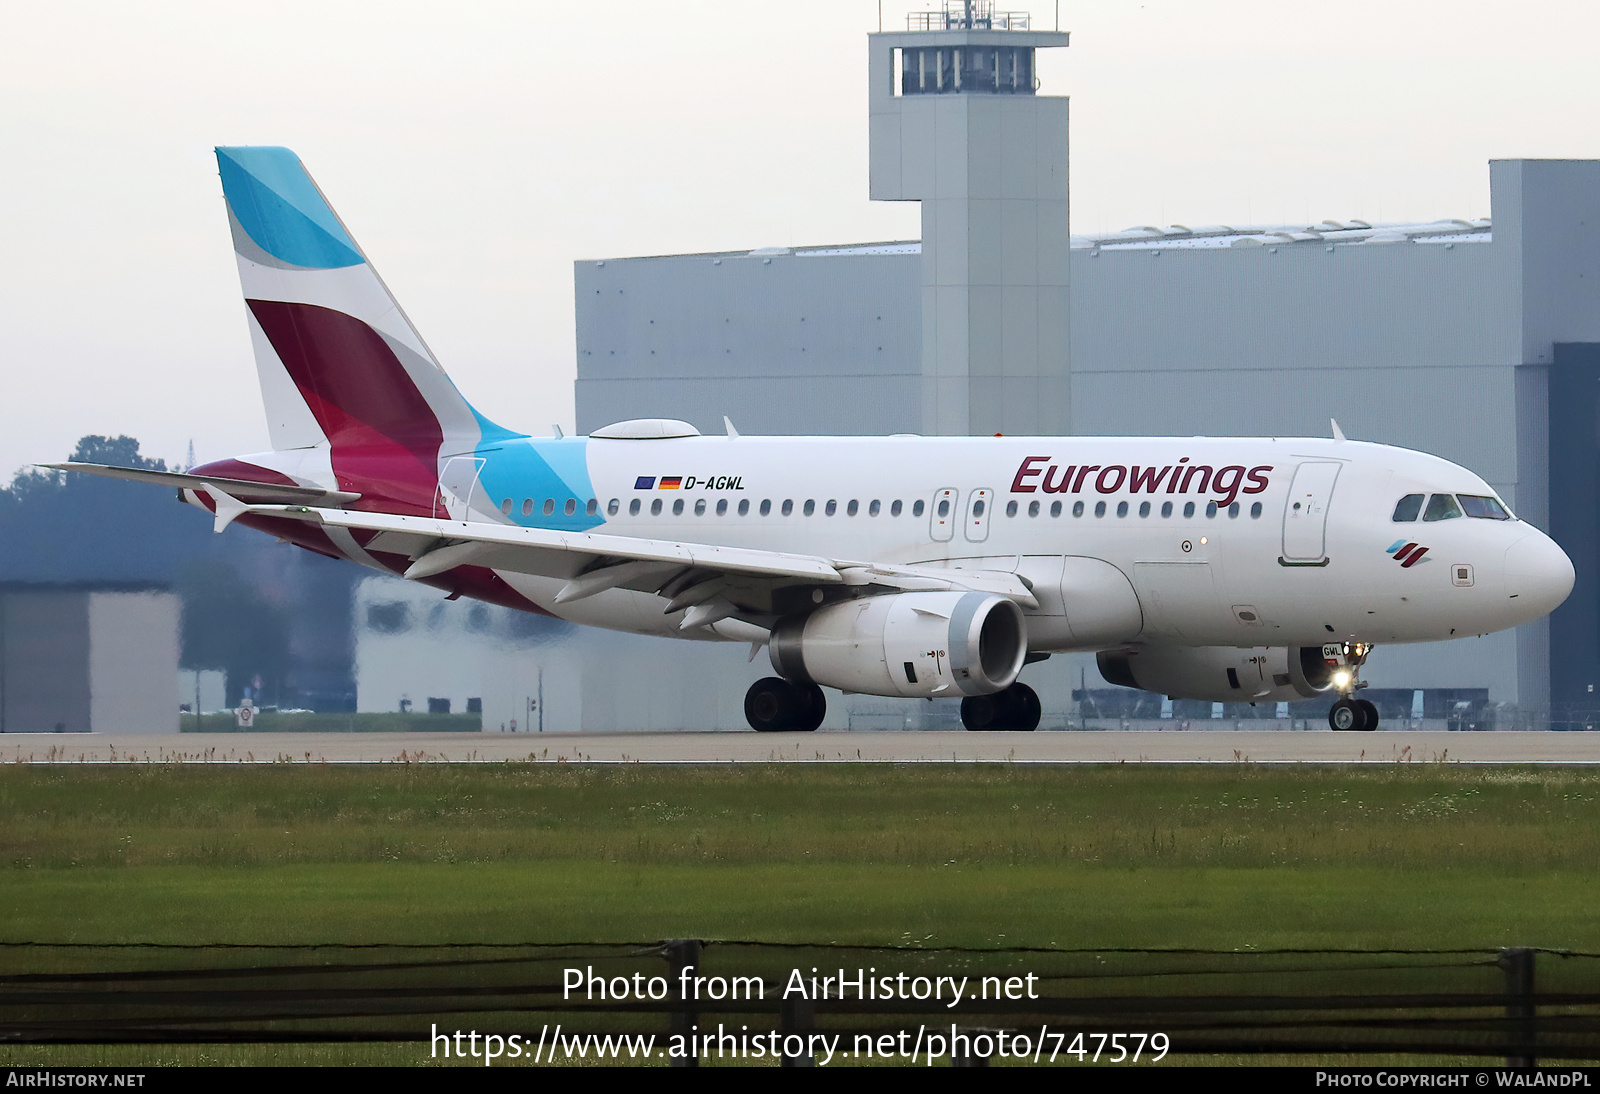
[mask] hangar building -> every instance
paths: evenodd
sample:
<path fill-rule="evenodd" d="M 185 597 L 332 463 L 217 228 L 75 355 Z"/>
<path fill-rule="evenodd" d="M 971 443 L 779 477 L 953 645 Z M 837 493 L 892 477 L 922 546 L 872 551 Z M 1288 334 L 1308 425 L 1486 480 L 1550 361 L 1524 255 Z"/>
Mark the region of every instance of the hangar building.
<path fill-rule="evenodd" d="M 1106 236 L 1069 234 L 1067 99 L 1039 94 L 1032 77 L 1035 50 L 1067 46 L 1068 38 L 981 3 L 947 3 L 944 11 L 911 16 L 907 31 L 869 35 L 870 196 L 921 202 L 922 240 L 582 261 L 575 263 L 578 429 L 584 433 L 623 418 L 673 416 L 717 432 L 726 413 L 743 433 L 1328 436 L 1330 416 L 1352 437 L 1430 451 L 1481 473 L 1522 517 L 1547 530 L 1572 554 L 1579 575 L 1572 598 L 1550 620 L 1481 639 L 1378 650 L 1365 675 L 1376 688 L 1479 689 L 1532 717 L 1589 705 L 1600 668 L 1600 476 L 1596 467 L 1600 388 L 1600 161 L 1501 160 L 1490 164 L 1491 218 L 1398 225 L 1349 220 L 1286 226 L 1143 226 Z"/>

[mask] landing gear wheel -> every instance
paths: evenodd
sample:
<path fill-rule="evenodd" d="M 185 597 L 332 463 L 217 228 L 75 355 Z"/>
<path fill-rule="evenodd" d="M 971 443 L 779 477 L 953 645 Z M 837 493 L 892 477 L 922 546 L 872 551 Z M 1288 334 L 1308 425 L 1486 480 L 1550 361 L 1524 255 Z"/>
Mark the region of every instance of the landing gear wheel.
<path fill-rule="evenodd" d="M 1364 731 L 1375 731 L 1378 727 L 1380 720 L 1380 716 L 1375 705 L 1370 700 L 1361 699 L 1355 701 L 1363 710 L 1366 715 L 1367 721 L 1363 727 Z"/>
<path fill-rule="evenodd" d="M 804 711 L 791 728 L 798 731 L 809 732 L 817 730 L 826 715 L 826 700 L 820 687 L 814 683 L 803 685 L 792 685 Z"/>
<path fill-rule="evenodd" d="M 1336 731 L 1364 731 L 1372 728 L 1376 720 L 1376 712 L 1374 707 L 1370 721 L 1366 707 L 1371 705 L 1364 701 L 1342 698 L 1333 704 L 1328 715 L 1328 721 L 1331 728 Z"/>
<path fill-rule="evenodd" d="M 761 679 L 750 687 L 745 699 L 745 712 L 748 724 L 757 732 L 814 731 L 821 724 L 826 712 L 826 703 L 821 689 L 814 684 L 796 685 L 775 677 Z"/>
<path fill-rule="evenodd" d="M 1043 710 L 1036 693 L 1025 684 L 1015 683 L 1002 691 L 987 695 L 971 696 L 963 699 L 961 706 L 961 718 L 966 729 L 973 731 L 1006 730 L 1031 731 L 1037 728 Z"/>

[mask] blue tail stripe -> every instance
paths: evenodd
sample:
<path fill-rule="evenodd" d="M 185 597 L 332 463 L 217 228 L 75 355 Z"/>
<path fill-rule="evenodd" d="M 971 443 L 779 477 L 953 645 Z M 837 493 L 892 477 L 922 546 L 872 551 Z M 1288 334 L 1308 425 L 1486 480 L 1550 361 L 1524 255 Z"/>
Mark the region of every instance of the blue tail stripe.
<path fill-rule="evenodd" d="M 365 260 L 305 171 L 298 158 L 289 149 L 273 147 L 240 147 L 216 149 L 226 199 L 237 221 L 255 243 L 273 257 L 296 266 L 319 269 L 340 268 L 361 264 Z"/>

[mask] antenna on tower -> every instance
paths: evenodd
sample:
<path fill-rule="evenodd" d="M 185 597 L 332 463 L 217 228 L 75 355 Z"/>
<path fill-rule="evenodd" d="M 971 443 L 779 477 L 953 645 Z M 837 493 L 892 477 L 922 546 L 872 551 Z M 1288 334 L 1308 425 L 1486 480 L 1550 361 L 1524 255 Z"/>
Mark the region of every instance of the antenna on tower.
<path fill-rule="evenodd" d="M 188 444 L 186 464 L 184 470 L 187 474 L 196 464 L 195 454 L 193 441 L 191 437 Z"/>

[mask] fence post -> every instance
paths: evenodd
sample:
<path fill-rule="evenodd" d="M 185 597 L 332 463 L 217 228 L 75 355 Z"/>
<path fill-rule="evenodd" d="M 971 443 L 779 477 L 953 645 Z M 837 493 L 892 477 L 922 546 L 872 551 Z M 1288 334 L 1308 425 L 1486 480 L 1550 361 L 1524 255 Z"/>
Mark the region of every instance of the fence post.
<path fill-rule="evenodd" d="M 1531 948 L 1502 948 L 1498 963 L 1504 971 L 1507 1001 L 1506 1014 L 1511 1021 L 1509 1027 L 1507 1067 L 1526 1068 L 1536 1067 L 1536 1045 L 1537 1041 L 1535 993 L 1535 950 Z"/>
<path fill-rule="evenodd" d="M 782 1034 L 796 1033 L 805 1036 L 814 1026 L 814 1002 L 807 999 L 783 999 L 780 1004 L 780 1030 Z M 780 1067 L 815 1067 L 814 1053 L 808 1052 L 791 1056 L 785 1048 Z"/>
<path fill-rule="evenodd" d="M 975 1038 L 982 1031 L 968 1030 L 959 1030 L 952 1037 L 950 1067 L 985 1068 L 990 1067 L 990 1054 L 983 1054 L 976 1051 Z"/>
<path fill-rule="evenodd" d="M 669 1029 L 671 1035 L 680 1037 L 690 1051 L 671 1060 L 670 1067 L 699 1067 L 699 1056 L 694 1047 L 698 1015 L 690 1000 L 684 997 L 681 990 L 684 971 L 697 967 L 701 951 L 701 942 L 693 939 L 676 939 L 665 942 L 664 947 L 669 967 L 671 997 L 676 1005 L 672 1013 Z"/>

